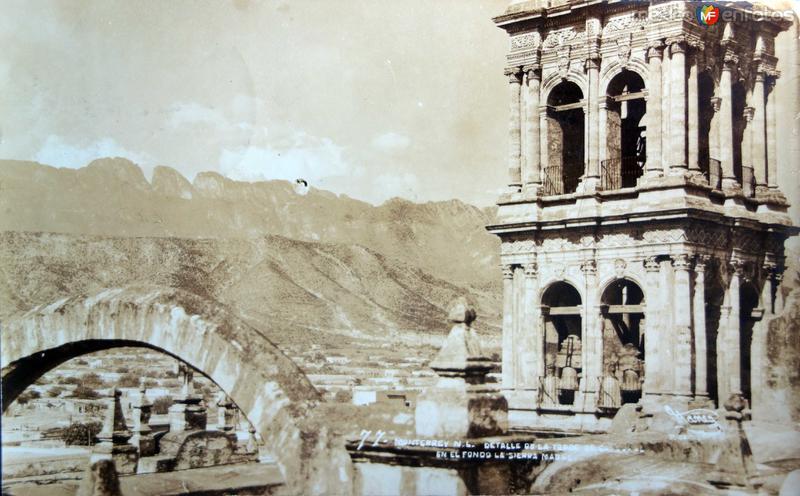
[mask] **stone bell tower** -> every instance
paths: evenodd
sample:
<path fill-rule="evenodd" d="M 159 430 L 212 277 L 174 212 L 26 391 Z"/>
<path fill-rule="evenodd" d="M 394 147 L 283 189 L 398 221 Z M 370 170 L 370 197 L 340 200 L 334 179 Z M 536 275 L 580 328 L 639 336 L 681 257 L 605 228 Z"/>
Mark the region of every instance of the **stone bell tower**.
<path fill-rule="evenodd" d="M 623 403 L 640 403 L 646 411 L 718 405 L 733 392 L 742 391 L 756 417 L 764 378 L 760 365 L 765 353 L 766 322 L 783 310 L 779 286 L 784 266 L 784 241 L 799 231 L 792 226 L 778 182 L 775 85 L 780 83 L 774 47 L 776 35 L 792 23 L 766 8 L 746 2 L 718 4 L 720 20 L 711 26 L 698 21 L 695 4 L 681 2 L 592 2 L 532 0 L 512 3 L 494 22 L 511 36 L 506 72 L 509 83 L 509 188 L 499 199 L 497 221 L 486 228 L 501 238 L 504 298 L 502 371 L 512 428 L 568 428 L 603 431 Z"/>

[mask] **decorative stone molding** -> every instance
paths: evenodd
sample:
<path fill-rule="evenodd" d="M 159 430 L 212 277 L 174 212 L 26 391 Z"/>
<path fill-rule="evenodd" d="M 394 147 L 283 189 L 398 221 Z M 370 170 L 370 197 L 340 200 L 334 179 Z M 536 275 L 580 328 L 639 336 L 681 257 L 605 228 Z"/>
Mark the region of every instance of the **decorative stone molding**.
<path fill-rule="evenodd" d="M 679 53 L 685 53 L 686 49 L 686 40 L 684 36 L 680 36 L 673 37 L 667 38 L 666 43 L 669 47 L 670 54 Z"/>
<path fill-rule="evenodd" d="M 561 79 L 566 79 L 569 72 L 571 61 L 571 46 L 567 46 L 559 51 L 558 56 L 557 67 L 558 73 Z"/>
<path fill-rule="evenodd" d="M 707 266 L 711 260 L 711 256 L 704 254 L 698 254 L 695 258 L 695 264 L 694 266 L 695 272 L 705 272 Z"/>
<path fill-rule="evenodd" d="M 682 4 L 674 3 L 669 3 L 667 4 L 663 4 L 651 6 L 649 10 L 649 16 L 648 23 L 654 23 L 670 21 L 682 21 L 682 16 L 684 8 Z"/>
<path fill-rule="evenodd" d="M 566 28 L 550 31 L 541 46 L 545 49 L 550 49 L 566 45 L 571 42 L 577 42 L 585 40 L 586 36 L 585 31 L 576 31 L 574 27 L 572 26 Z"/>
<path fill-rule="evenodd" d="M 503 279 L 508 280 L 512 279 L 513 277 L 513 268 L 511 265 L 507 264 L 502 266 L 502 271 Z"/>
<path fill-rule="evenodd" d="M 593 260 L 585 260 L 580 266 L 581 271 L 587 276 L 596 275 L 597 269 L 596 262 Z"/>
<path fill-rule="evenodd" d="M 521 84 L 522 78 L 522 72 L 520 67 L 505 68 L 504 74 L 509 78 L 509 84 Z"/>
<path fill-rule="evenodd" d="M 614 262 L 614 272 L 617 279 L 624 278 L 624 274 L 627 267 L 627 263 L 622 259 L 617 258 Z"/>
<path fill-rule="evenodd" d="M 605 25 L 603 28 L 603 37 L 608 37 L 616 32 L 632 30 L 646 26 L 648 21 L 646 12 L 635 12 L 613 17 L 607 20 Z"/>
<path fill-rule="evenodd" d="M 626 36 L 622 36 L 616 39 L 617 51 L 617 56 L 621 65 L 625 66 L 629 63 L 631 56 L 632 35 L 630 33 Z"/>
<path fill-rule="evenodd" d="M 732 258 L 729 263 L 730 269 L 732 273 L 740 277 L 741 277 L 745 274 L 747 267 L 746 261 L 736 258 Z"/>
<path fill-rule="evenodd" d="M 537 31 L 527 33 L 511 37 L 510 42 L 512 50 L 521 50 L 538 47 L 541 43 L 541 34 Z"/>
<path fill-rule="evenodd" d="M 677 270 L 689 271 L 691 268 L 691 260 L 688 254 L 679 254 L 674 256 L 672 261 L 673 267 Z"/>
<path fill-rule="evenodd" d="M 524 267 L 524 271 L 526 278 L 535 278 L 537 275 L 538 271 L 538 267 L 536 263 L 535 262 L 531 262 L 531 263 L 524 264 L 523 269 Z"/>
<path fill-rule="evenodd" d="M 601 22 L 599 18 L 591 17 L 586 20 L 585 29 L 586 36 L 589 37 L 597 36 L 601 33 L 602 29 Z"/>
<path fill-rule="evenodd" d="M 644 259 L 643 263 L 646 271 L 649 272 L 655 272 L 659 271 L 660 267 L 660 263 L 658 261 L 656 256 L 651 256 Z"/>
<path fill-rule="evenodd" d="M 535 241 L 530 239 L 522 240 L 517 240 L 502 242 L 501 249 L 501 255 L 507 255 L 529 253 L 535 252 Z"/>
<path fill-rule="evenodd" d="M 523 67 L 523 72 L 527 75 L 528 80 L 535 79 L 541 81 L 541 65 L 537 64 L 529 65 Z"/>
<path fill-rule="evenodd" d="M 664 45 L 661 40 L 657 40 L 657 41 L 649 44 L 646 51 L 646 58 L 648 61 L 652 58 L 663 58 Z"/>

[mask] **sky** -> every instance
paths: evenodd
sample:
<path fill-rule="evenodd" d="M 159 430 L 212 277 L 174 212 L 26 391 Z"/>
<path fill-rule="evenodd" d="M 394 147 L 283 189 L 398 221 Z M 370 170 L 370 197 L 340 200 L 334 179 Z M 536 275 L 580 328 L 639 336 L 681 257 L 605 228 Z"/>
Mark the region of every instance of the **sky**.
<path fill-rule="evenodd" d="M 490 20 L 504 11 L 508 0 L 197 0 L 143 1 L 3 0 L 0 36 L 0 159 L 32 160 L 59 167 L 82 167 L 95 158 L 121 155 L 141 165 L 148 179 L 156 165 L 170 165 L 191 180 L 201 171 L 215 171 L 237 180 L 306 179 L 311 185 L 377 204 L 396 196 L 419 202 L 457 198 L 481 206 L 492 204 L 506 183 L 508 90 L 503 70 L 508 43 L 506 34 Z M 779 156 L 794 215 L 800 203 L 800 121 L 789 104 L 780 119 L 793 125 L 779 127 Z M 778 95 L 785 102 L 800 85 L 797 40 L 778 50 L 783 74 Z M 774 0 L 775 7 L 800 7 L 800 2 Z M 797 27 L 780 36 L 788 40 L 797 36 Z"/>
<path fill-rule="evenodd" d="M 507 0 L 381 1 L 377 0 L 219 1 L 4 1 L 0 33 L 0 158 L 36 161 L 59 167 L 81 167 L 98 157 L 122 156 L 141 165 L 148 179 L 156 165 L 169 165 L 191 180 L 200 171 L 216 171 L 237 180 L 306 179 L 311 185 L 378 204 L 397 195 L 417 202 L 457 198 L 484 206 L 492 203 L 506 182 L 507 80 L 502 74 L 508 38 L 490 19 L 503 11 Z"/>

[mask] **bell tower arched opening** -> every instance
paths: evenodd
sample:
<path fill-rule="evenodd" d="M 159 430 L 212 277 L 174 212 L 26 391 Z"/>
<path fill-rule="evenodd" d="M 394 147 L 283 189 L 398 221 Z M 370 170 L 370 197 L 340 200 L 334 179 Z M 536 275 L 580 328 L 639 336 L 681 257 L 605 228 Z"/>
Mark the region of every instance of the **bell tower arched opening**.
<path fill-rule="evenodd" d="M 644 322 L 644 294 L 640 287 L 630 279 L 617 279 L 607 286 L 601 297 L 603 322 L 603 391 L 607 401 L 606 406 L 620 406 L 621 404 L 638 402 L 641 397 L 644 378 L 645 345 Z"/>
<path fill-rule="evenodd" d="M 642 175 L 646 157 L 646 133 L 645 120 L 646 106 L 643 78 L 633 71 L 623 70 L 610 81 L 606 94 L 606 143 L 600 146 L 606 146 L 606 158 L 601 165 L 601 173 L 602 189 L 607 190 L 636 186 L 637 179 Z"/>
<path fill-rule="evenodd" d="M 574 403 L 575 395 L 579 385 L 579 379 L 582 369 L 582 350 L 581 331 L 582 327 L 581 308 L 581 298 L 577 289 L 568 283 L 560 281 L 553 284 L 544 292 L 542 299 L 544 322 L 545 375 L 542 386 L 543 396 L 542 400 L 545 405 L 570 405 Z"/>
<path fill-rule="evenodd" d="M 547 99 L 548 161 L 544 169 L 544 182 L 545 194 L 551 195 L 575 192 L 579 182 L 584 173 L 585 159 L 584 139 L 585 119 L 583 93 L 576 83 L 569 81 L 563 81 L 553 89 Z"/>

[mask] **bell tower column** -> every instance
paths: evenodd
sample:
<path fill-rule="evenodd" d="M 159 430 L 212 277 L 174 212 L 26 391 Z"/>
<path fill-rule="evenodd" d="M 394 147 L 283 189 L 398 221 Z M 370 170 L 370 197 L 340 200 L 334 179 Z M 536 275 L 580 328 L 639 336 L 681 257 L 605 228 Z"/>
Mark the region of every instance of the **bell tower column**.
<path fill-rule="evenodd" d="M 706 265 L 709 259 L 709 255 L 698 255 L 695 262 L 692 310 L 694 333 L 695 384 L 694 394 L 696 399 L 703 400 L 708 399 L 707 362 L 706 313 L 705 288 L 705 273 Z"/>
<path fill-rule="evenodd" d="M 513 267 L 507 264 L 502 266 L 503 284 L 503 304 L 502 349 L 502 383 L 503 389 L 513 389 L 515 385 L 514 382 L 514 364 L 515 360 L 514 353 L 513 330 Z"/>
<path fill-rule="evenodd" d="M 648 93 L 649 91 L 648 102 L 652 102 L 647 109 L 647 130 L 648 140 L 647 145 L 646 172 L 647 176 L 659 176 L 662 172 L 661 162 L 662 158 L 662 143 L 661 92 L 663 44 L 659 42 L 651 44 L 647 51 L 649 80 Z"/>
<path fill-rule="evenodd" d="M 509 124 L 509 160 L 508 164 L 509 184 L 510 191 L 519 191 L 521 186 L 521 94 L 522 72 L 517 68 L 506 69 L 506 74 L 509 78 L 510 101 Z"/>

